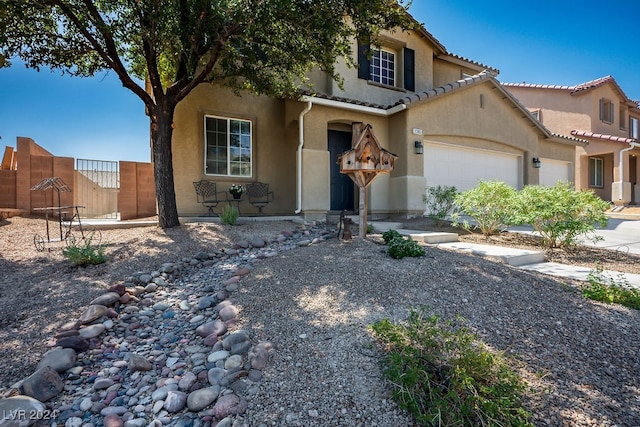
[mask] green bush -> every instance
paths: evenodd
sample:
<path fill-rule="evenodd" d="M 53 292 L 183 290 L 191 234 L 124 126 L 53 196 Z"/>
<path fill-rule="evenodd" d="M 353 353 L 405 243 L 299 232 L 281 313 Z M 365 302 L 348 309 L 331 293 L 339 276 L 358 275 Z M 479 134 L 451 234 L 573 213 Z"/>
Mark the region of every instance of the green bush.
<path fill-rule="evenodd" d="M 488 236 L 498 233 L 513 224 L 514 202 L 516 195 L 516 190 L 504 183 L 499 181 L 480 181 L 476 187 L 460 194 L 455 198 L 455 205 L 457 212 L 453 215 L 455 224 L 459 224 L 460 214 L 470 216 L 476 223 L 476 227 L 480 230 L 483 235 Z M 472 228 L 467 222 L 461 223 L 467 229 Z"/>
<path fill-rule="evenodd" d="M 425 255 L 425 250 L 415 241 L 403 238 L 399 238 L 391 241 L 388 245 L 389 246 L 388 253 L 392 258 L 396 259 L 400 259 L 406 257 L 419 257 Z"/>
<path fill-rule="evenodd" d="M 427 216 L 435 220 L 440 224 L 451 211 L 454 205 L 455 199 L 458 193 L 455 186 L 443 186 L 439 185 L 435 187 L 427 187 L 426 192 L 423 196 L 423 201 L 426 205 Z"/>
<path fill-rule="evenodd" d="M 604 275 L 601 267 L 598 267 L 589 273 L 588 278 L 589 286 L 583 289 L 582 293 L 586 298 L 611 304 L 619 304 L 633 309 L 640 310 L 640 289 L 632 287 L 623 275 L 619 274 L 617 279 Z"/>
<path fill-rule="evenodd" d="M 220 219 L 222 223 L 230 225 L 234 225 L 239 216 L 239 212 L 237 208 L 227 203 L 223 206 L 222 211 L 220 214 Z"/>
<path fill-rule="evenodd" d="M 558 182 L 554 187 L 539 186 L 527 186 L 519 192 L 516 204 L 514 224 L 530 224 L 541 236 L 544 244 L 550 248 L 576 245 L 578 237 L 591 234 L 592 239 L 597 240 L 594 232 L 596 227 L 606 225 L 607 219 L 605 212 L 609 207 L 609 203 L 604 201 L 591 191 L 576 191 L 567 183 Z"/>
<path fill-rule="evenodd" d="M 93 235 L 90 235 L 86 238 L 80 239 L 70 236 L 67 246 L 62 251 L 63 256 L 76 265 L 81 266 L 100 264 L 106 262 L 107 259 L 104 253 L 104 247 L 101 245 L 92 245 Z"/>
<path fill-rule="evenodd" d="M 391 241 L 395 240 L 396 239 L 401 239 L 403 238 L 401 234 L 395 230 L 389 230 L 384 232 L 383 231 L 382 237 L 385 242 L 385 244 L 389 245 Z"/>
<path fill-rule="evenodd" d="M 375 230 L 373 225 L 372 224 L 368 224 L 366 230 L 366 234 L 370 234 L 374 232 Z"/>
<path fill-rule="evenodd" d="M 388 254 L 395 259 L 400 259 L 406 257 L 419 257 L 425 255 L 425 250 L 416 242 L 405 238 L 395 230 L 387 230 L 382 235 L 383 239 L 388 247 Z"/>
<path fill-rule="evenodd" d="M 531 426 L 530 415 L 522 406 L 521 396 L 526 390 L 525 384 L 509 367 L 503 355 L 491 352 L 465 327 L 462 320 L 455 322 L 441 322 L 437 316 L 426 317 L 424 309 L 417 311 L 412 308 L 407 324 L 395 325 L 387 319 L 376 322 L 371 328 L 387 352 L 382 362 L 385 376 L 394 386 L 393 396 L 397 403 L 415 417 L 418 425 L 447 426 Z"/>

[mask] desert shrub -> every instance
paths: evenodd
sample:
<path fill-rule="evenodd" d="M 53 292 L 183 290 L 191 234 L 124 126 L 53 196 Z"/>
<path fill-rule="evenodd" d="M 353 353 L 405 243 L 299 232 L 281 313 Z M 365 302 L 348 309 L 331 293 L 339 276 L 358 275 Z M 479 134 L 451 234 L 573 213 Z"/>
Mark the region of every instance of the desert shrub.
<path fill-rule="evenodd" d="M 222 223 L 230 225 L 234 225 L 239 216 L 239 210 L 234 206 L 232 206 L 229 204 L 224 205 L 220 214 L 220 219 Z"/>
<path fill-rule="evenodd" d="M 604 201 L 591 191 L 576 191 L 567 183 L 559 182 L 554 186 L 527 186 L 518 193 L 516 204 L 514 224 L 530 224 L 542 237 L 544 245 L 549 247 L 572 246 L 576 244 L 579 237 L 588 236 L 597 241 L 595 232 L 596 227 L 606 225 L 607 219 L 605 212 L 609 207 L 609 203 Z"/>
<path fill-rule="evenodd" d="M 374 233 L 375 229 L 373 225 L 372 224 L 368 224 L 366 228 L 366 234 L 369 234 Z"/>
<path fill-rule="evenodd" d="M 617 278 L 606 276 L 601 267 L 597 267 L 589 273 L 588 278 L 589 285 L 582 289 L 582 293 L 584 297 L 594 300 L 604 302 L 611 304 L 619 304 L 633 309 L 640 310 L 640 289 L 632 287 L 621 272 Z"/>
<path fill-rule="evenodd" d="M 100 264 L 106 262 L 105 250 L 102 245 L 92 245 L 93 235 L 89 234 L 85 239 L 77 239 L 71 235 L 66 247 L 62 251 L 63 256 L 77 266 L 82 266 Z"/>
<path fill-rule="evenodd" d="M 389 245 L 391 241 L 397 239 L 401 239 L 403 238 L 401 234 L 395 230 L 390 230 L 383 232 L 382 237 L 385 242 L 385 244 Z"/>
<path fill-rule="evenodd" d="M 466 328 L 462 319 L 452 322 L 443 322 L 436 316 L 426 316 L 425 309 L 419 310 L 411 309 L 407 324 L 394 324 L 388 319 L 381 320 L 371 326 L 372 331 L 387 352 L 382 361 L 385 376 L 394 386 L 393 396 L 397 403 L 415 417 L 418 425 L 449 426 L 530 426 L 530 414 L 522 407 L 521 396 L 526 390 L 525 384 L 509 366 L 503 353 L 496 354 L 477 341 L 477 337 Z"/>
<path fill-rule="evenodd" d="M 419 257 L 425 255 L 425 249 L 416 242 L 412 240 L 403 238 L 398 239 L 394 239 L 387 245 L 389 246 L 388 253 L 392 258 L 396 259 L 400 259 L 406 257 Z"/>
<path fill-rule="evenodd" d="M 388 254 L 395 259 L 400 259 L 406 257 L 417 257 L 424 256 L 425 252 L 424 248 L 414 241 L 403 237 L 402 235 L 395 230 L 387 230 L 382 235 L 383 239 L 388 247 Z"/>
<path fill-rule="evenodd" d="M 514 202 L 516 194 L 516 190 L 504 183 L 499 181 L 480 181 L 478 185 L 472 189 L 461 193 L 455 199 L 455 204 L 457 211 L 454 215 L 454 224 L 460 223 L 460 214 L 471 217 L 475 222 L 477 227 L 483 235 L 488 236 L 498 233 L 512 224 L 514 209 Z M 464 221 L 462 224 L 466 229 L 474 228 Z"/>
<path fill-rule="evenodd" d="M 458 193 L 455 186 L 443 186 L 439 185 L 435 187 L 427 187 L 424 195 L 423 196 L 423 202 L 425 203 L 426 207 L 427 216 L 435 220 L 440 224 L 452 210 L 456 196 Z"/>

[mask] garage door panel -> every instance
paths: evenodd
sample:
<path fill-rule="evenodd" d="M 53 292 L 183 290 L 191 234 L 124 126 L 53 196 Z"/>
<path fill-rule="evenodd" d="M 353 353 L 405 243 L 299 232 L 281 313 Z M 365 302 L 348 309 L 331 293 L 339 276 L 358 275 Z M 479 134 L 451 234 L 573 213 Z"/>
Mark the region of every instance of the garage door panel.
<path fill-rule="evenodd" d="M 427 186 L 434 186 L 441 185 L 454 186 L 461 192 L 475 187 L 480 180 L 500 180 L 515 188 L 521 188 L 520 156 L 464 147 L 432 143 L 424 143 L 424 155 L 425 175 Z"/>
<path fill-rule="evenodd" d="M 550 186 L 556 185 L 557 181 L 568 182 L 573 182 L 572 173 L 572 168 L 571 163 L 551 159 L 541 158 L 541 166 L 539 170 L 539 185 Z"/>

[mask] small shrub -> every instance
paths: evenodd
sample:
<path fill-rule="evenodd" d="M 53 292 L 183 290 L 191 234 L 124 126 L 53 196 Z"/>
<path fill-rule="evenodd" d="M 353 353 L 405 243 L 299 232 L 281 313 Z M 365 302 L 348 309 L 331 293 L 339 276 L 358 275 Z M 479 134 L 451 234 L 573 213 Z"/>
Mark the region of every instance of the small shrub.
<path fill-rule="evenodd" d="M 443 186 L 439 185 L 435 187 L 427 187 L 424 195 L 423 196 L 423 201 L 426 205 L 427 216 L 437 221 L 438 225 L 441 225 L 446 217 L 451 211 L 454 205 L 455 199 L 458 193 L 455 186 Z"/>
<path fill-rule="evenodd" d="M 372 224 L 368 224 L 366 230 L 366 234 L 370 234 L 374 232 L 375 230 L 374 231 L 374 226 Z"/>
<path fill-rule="evenodd" d="M 231 204 L 227 204 L 223 206 L 222 211 L 220 215 L 220 219 L 222 223 L 230 225 L 234 225 L 239 216 L 239 210 L 234 206 L 229 205 Z"/>
<path fill-rule="evenodd" d="M 465 326 L 461 319 L 457 322 L 441 322 L 437 316 L 427 317 L 424 309 L 417 311 L 412 308 L 407 323 L 397 325 L 385 318 L 370 327 L 387 352 L 382 362 L 385 376 L 394 386 L 393 396 L 397 403 L 413 415 L 419 425 L 451 426 L 532 426 L 529 413 L 523 408 L 520 397 L 526 390 L 525 384 L 509 367 L 503 355 L 490 352 Z"/>
<path fill-rule="evenodd" d="M 62 251 L 63 256 L 74 264 L 78 266 L 94 265 L 103 263 L 107 261 L 107 259 L 104 253 L 104 247 L 101 245 L 92 245 L 93 236 L 89 235 L 86 239 L 77 239 L 73 236 L 69 237 L 68 245 Z"/>
<path fill-rule="evenodd" d="M 391 241 L 395 240 L 396 239 L 401 239 L 403 238 L 401 234 L 395 230 L 389 230 L 384 232 L 383 231 L 382 237 L 385 242 L 385 244 L 389 245 Z"/>
<path fill-rule="evenodd" d="M 623 274 L 619 274 L 617 279 L 612 277 L 608 277 L 604 275 L 601 267 L 598 267 L 589 273 L 588 278 L 589 286 L 583 289 L 582 293 L 584 297 L 597 301 L 605 302 L 611 304 L 619 304 L 633 309 L 640 310 L 640 289 L 632 287 L 626 279 Z"/>
<path fill-rule="evenodd" d="M 599 240 L 594 231 L 596 227 L 606 225 L 607 219 L 605 212 L 609 207 L 609 203 L 604 201 L 591 191 L 575 191 L 568 183 L 558 182 L 554 187 L 539 186 L 527 186 L 519 192 L 516 204 L 514 224 L 529 224 L 539 233 L 543 240 L 543 244 L 551 248 L 563 246 L 572 246 L 576 244 L 579 236 L 591 235 L 592 240 Z"/>
<path fill-rule="evenodd" d="M 425 250 L 416 242 L 409 239 L 405 239 L 402 235 L 395 230 L 388 230 L 383 233 L 382 237 L 388 247 L 388 254 L 395 259 L 400 259 L 406 257 L 419 257 L 425 255 Z"/>
<path fill-rule="evenodd" d="M 459 223 L 460 214 L 470 216 L 477 223 L 476 227 L 480 230 L 483 235 L 488 236 L 496 234 L 513 224 L 514 202 L 516 195 L 516 190 L 504 183 L 499 181 L 480 181 L 476 187 L 460 194 L 455 198 L 455 205 L 458 212 L 453 216 L 455 225 Z M 461 224 L 468 229 L 473 228 L 467 223 Z"/>
<path fill-rule="evenodd" d="M 401 238 L 393 240 L 388 244 L 389 248 L 388 253 L 392 258 L 397 259 L 401 259 L 405 257 L 420 257 L 425 255 L 425 249 L 416 242 L 412 240 L 406 239 L 401 237 Z"/>

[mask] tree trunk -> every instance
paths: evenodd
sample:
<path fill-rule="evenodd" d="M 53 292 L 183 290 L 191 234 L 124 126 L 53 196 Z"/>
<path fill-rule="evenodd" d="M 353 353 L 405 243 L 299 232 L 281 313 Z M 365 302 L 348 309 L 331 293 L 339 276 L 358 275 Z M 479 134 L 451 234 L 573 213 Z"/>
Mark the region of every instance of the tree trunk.
<path fill-rule="evenodd" d="M 180 225 L 177 210 L 174 182 L 174 176 L 172 158 L 172 142 L 173 118 L 175 107 L 174 103 L 169 102 L 166 100 L 157 100 L 157 104 L 151 117 L 151 134 L 153 149 L 154 177 L 158 209 L 159 225 L 162 229 L 175 227 Z"/>

